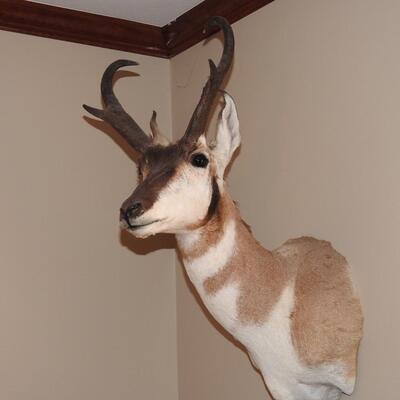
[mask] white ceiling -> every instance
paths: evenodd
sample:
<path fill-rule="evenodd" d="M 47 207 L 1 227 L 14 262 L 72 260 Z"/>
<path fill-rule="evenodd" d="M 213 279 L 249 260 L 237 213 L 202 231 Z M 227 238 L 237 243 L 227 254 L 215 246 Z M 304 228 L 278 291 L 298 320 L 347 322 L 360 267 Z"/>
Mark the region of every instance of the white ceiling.
<path fill-rule="evenodd" d="M 163 26 L 172 21 L 185 12 L 202 2 L 201 0 L 40 0 L 35 2 L 47 4 L 82 11 L 125 19 L 133 21 L 145 23 L 158 26 Z"/>

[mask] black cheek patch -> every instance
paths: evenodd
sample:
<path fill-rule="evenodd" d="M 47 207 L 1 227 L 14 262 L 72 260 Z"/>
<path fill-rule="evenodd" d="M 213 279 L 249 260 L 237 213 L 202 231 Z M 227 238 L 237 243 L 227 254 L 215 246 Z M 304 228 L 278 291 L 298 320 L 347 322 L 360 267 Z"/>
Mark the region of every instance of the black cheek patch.
<path fill-rule="evenodd" d="M 207 214 L 207 220 L 208 220 L 216 213 L 218 205 L 220 198 L 220 193 L 219 189 L 218 184 L 215 177 L 213 177 L 212 184 L 212 195 Z"/>

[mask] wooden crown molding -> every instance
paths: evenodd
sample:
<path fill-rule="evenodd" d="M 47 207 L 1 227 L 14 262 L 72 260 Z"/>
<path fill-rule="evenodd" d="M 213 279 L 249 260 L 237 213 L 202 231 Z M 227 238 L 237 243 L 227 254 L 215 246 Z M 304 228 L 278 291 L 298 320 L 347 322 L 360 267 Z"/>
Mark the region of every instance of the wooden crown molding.
<path fill-rule="evenodd" d="M 241 19 L 262 7 L 270 3 L 275 0 L 205 0 L 190 10 L 183 14 L 174 21 L 162 28 L 166 46 L 168 50 L 169 57 L 172 57 L 203 40 L 208 36 L 203 33 L 204 26 L 209 17 L 214 16 L 224 16 L 231 24 Z"/>
<path fill-rule="evenodd" d="M 155 26 L 73 10 L 22 0 L 0 0 L 0 29 L 73 42 L 155 56 L 160 57 L 168 57 L 161 29 Z"/>
<path fill-rule="evenodd" d="M 210 16 L 217 15 L 225 17 L 232 23 L 246 16 L 274 0 L 206 0 L 163 27 L 159 27 L 121 19 L 47 5 L 24 0 L 0 0 L 0 29 L 73 42 L 126 51 L 158 57 L 169 58 L 174 56 L 206 38 L 202 31 L 206 21 Z"/>

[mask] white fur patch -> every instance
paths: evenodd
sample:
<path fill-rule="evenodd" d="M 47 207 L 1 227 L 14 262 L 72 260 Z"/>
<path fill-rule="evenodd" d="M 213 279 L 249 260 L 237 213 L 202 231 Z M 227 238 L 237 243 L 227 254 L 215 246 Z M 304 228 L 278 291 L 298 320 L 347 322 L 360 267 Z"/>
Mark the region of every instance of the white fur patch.
<path fill-rule="evenodd" d="M 226 330 L 234 335 L 237 328 L 237 301 L 239 294 L 239 283 L 230 283 L 213 294 L 203 294 L 202 299 L 207 308 L 213 316 Z"/>
<path fill-rule="evenodd" d="M 205 280 L 215 275 L 225 267 L 233 255 L 234 251 L 236 233 L 235 220 L 227 222 L 222 236 L 218 243 L 208 249 L 202 256 L 190 261 L 184 261 L 185 267 L 189 277 L 199 293 L 203 301 L 207 308 L 217 321 L 230 332 L 233 333 L 237 323 L 237 300 L 239 293 L 239 287 L 238 283 L 231 283 L 223 287 L 215 293 L 211 294 L 206 293 L 203 286 Z M 200 237 L 194 231 L 193 233 L 178 235 L 178 244 L 184 248 L 195 246 L 196 240 Z"/>
<path fill-rule="evenodd" d="M 290 317 L 294 304 L 294 292 L 293 285 L 289 285 L 283 290 L 280 298 L 271 312 L 266 322 L 262 326 L 254 325 L 240 327 L 237 332 L 238 339 L 244 344 L 251 354 L 252 358 L 262 373 L 273 394 L 278 398 L 287 399 L 291 399 L 290 394 L 287 388 L 290 383 L 301 371 L 301 367 L 291 341 L 290 330 Z"/>
<path fill-rule="evenodd" d="M 191 261 L 185 262 L 185 266 L 188 273 L 189 277 L 199 292 L 202 291 L 202 286 L 205 280 L 211 277 L 220 271 L 227 263 L 233 255 L 236 231 L 235 226 L 235 222 L 232 220 L 226 224 L 223 235 L 219 242 L 210 248 L 201 256 Z"/>
<path fill-rule="evenodd" d="M 204 289 L 203 285 L 206 280 L 215 275 L 224 268 L 231 258 L 234 252 L 235 244 L 236 230 L 235 221 L 231 220 L 225 225 L 223 234 L 218 243 L 208 249 L 204 254 L 199 257 L 189 261 L 185 261 L 185 267 L 190 279 L 199 293 L 205 305 L 213 316 L 224 328 L 233 333 L 237 324 L 236 316 L 237 314 L 236 306 L 239 293 L 239 287 L 238 283 L 231 283 L 223 287 L 215 293 L 211 294 L 207 294 Z M 181 248 L 193 248 L 199 238 L 199 233 L 192 232 L 187 234 L 177 235 L 178 243 Z"/>
<path fill-rule="evenodd" d="M 199 240 L 201 236 L 200 228 L 183 234 L 177 234 L 176 237 L 179 247 L 179 248 L 185 252 L 187 252 L 191 251 Z"/>

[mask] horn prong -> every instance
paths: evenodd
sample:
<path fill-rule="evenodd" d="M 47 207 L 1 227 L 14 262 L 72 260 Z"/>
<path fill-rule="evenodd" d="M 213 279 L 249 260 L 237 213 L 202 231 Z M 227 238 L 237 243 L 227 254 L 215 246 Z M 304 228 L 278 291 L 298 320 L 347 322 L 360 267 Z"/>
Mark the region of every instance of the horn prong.
<path fill-rule="evenodd" d="M 104 111 L 87 105 L 85 104 L 82 105 L 82 106 L 87 112 L 100 119 L 104 119 L 105 118 Z"/>

